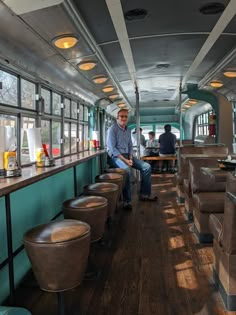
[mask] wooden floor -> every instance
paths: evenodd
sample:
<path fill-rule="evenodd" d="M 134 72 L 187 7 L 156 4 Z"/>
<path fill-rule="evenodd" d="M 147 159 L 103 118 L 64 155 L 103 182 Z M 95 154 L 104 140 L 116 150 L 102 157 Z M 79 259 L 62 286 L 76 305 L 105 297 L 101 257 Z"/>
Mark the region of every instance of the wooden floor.
<path fill-rule="evenodd" d="M 223 303 L 212 282 L 212 269 L 213 255 L 211 246 L 200 245 L 194 234 L 189 231 L 189 225 L 183 213 L 183 205 L 178 205 L 176 200 L 175 183 L 175 175 L 167 174 L 153 175 L 153 186 L 159 197 L 159 203 L 141 202 L 134 198 L 132 212 L 125 212 L 121 208 L 116 215 L 112 229 L 106 236 L 110 235 L 112 242 L 109 248 L 97 248 L 93 250 L 96 261 L 96 266 L 101 272 L 99 280 L 85 280 L 78 288 L 65 293 L 66 315 L 190 315 L 194 314 L 211 315 L 236 314 L 236 312 L 226 312 Z M 34 279 L 29 279 L 17 290 L 17 305 L 28 308 L 35 315 L 57 315 L 57 305 L 56 294 L 43 292 L 38 288 Z"/>

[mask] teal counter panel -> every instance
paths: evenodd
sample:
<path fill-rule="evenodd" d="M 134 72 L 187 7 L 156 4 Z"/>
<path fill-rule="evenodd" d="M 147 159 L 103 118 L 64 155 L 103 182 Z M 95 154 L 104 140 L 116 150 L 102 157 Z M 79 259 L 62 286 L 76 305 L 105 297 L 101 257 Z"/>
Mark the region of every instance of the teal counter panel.
<path fill-rule="evenodd" d="M 19 190 L 11 194 L 11 207 L 12 221 L 13 243 L 13 250 L 16 250 L 19 246 L 23 244 L 23 234 L 29 229 L 39 224 L 49 222 L 55 215 L 61 211 L 62 202 L 67 199 L 73 197 L 74 190 L 73 173 L 73 169 L 71 168 L 63 172 L 62 172 Z"/>
<path fill-rule="evenodd" d="M 0 220 L 0 263 L 2 263 L 7 257 L 8 256 L 7 251 L 7 238 L 6 223 L 6 219 L 5 202 L 5 198 L 3 197 L 1 198 L 0 199 L 1 219 Z"/>
<path fill-rule="evenodd" d="M 23 251 L 16 256 L 14 260 L 14 268 L 15 274 L 14 272 L 15 287 L 17 287 L 21 281 L 22 279 L 27 273 L 30 270 L 31 266 L 30 262 L 26 253 L 24 249 Z"/>
<path fill-rule="evenodd" d="M 6 266 L 0 270 L 0 285 L 1 283 L 0 290 L 0 303 L 1 303 L 8 297 L 9 293 L 9 279 L 8 270 L 8 266 Z"/>

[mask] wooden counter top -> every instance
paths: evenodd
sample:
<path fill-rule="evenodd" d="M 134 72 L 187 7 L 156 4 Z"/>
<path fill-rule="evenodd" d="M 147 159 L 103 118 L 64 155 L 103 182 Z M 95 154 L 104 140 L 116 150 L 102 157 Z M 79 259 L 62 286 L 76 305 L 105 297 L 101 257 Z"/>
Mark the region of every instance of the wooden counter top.
<path fill-rule="evenodd" d="M 48 177 L 63 171 L 67 169 L 87 161 L 106 152 L 104 149 L 99 151 L 88 151 L 74 155 L 58 159 L 55 160 L 55 166 L 38 168 L 35 165 L 27 167 L 22 168 L 22 175 L 18 177 L 6 178 L 0 178 L 0 197 L 27 186 Z"/>

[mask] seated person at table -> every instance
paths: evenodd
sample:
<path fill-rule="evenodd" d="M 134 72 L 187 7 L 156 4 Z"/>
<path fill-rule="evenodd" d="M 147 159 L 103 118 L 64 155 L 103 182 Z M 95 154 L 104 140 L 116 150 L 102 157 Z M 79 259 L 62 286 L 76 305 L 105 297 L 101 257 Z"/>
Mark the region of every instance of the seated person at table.
<path fill-rule="evenodd" d="M 159 156 L 172 156 L 176 154 L 176 135 L 174 135 L 171 131 L 171 126 L 170 124 L 166 124 L 164 127 L 165 132 L 164 133 L 160 135 L 159 140 L 160 147 L 159 152 Z M 175 160 L 171 161 L 171 171 L 174 172 L 175 164 Z M 162 166 L 161 164 L 161 170 L 162 168 L 163 164 Z"/>
<path fill-rule="evenodd" d="M 159 145 L 158 140 L 155 139 L 155 132 L 151 131 L 147 134 L 149 135 L 149 140 L 146 141 L 146 148 L 144 154 L 144 156 L 158 156 L 159 154 L 159 148 L 158 150 Z M 149 161 L 150 165 L 151 165 L 153 171 L 155 169 L 155 165 L 157 165 L 157 161 Z"/>

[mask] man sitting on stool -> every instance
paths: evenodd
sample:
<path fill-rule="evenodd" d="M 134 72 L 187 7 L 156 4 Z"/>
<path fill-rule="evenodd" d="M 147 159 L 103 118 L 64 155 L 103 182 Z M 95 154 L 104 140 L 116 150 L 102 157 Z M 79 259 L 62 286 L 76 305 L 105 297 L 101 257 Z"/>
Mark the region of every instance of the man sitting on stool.
<path fill-rule="evenodd" d="M 171 131 L 171 126 L 170 124 L 166 124 L 164 127 L 165 133 L 161 134 L 159 137 L 159 141 L 160 147 L 159 152 L 159 156 L 172 156 L 176 154 L 176 135 L 174 135 Z M 171 172 L 175 172 L 175 160 L 171 161 Z M 162 163 L 161 168 L 162 170 L 163 164 L 163 160 Z"/>

